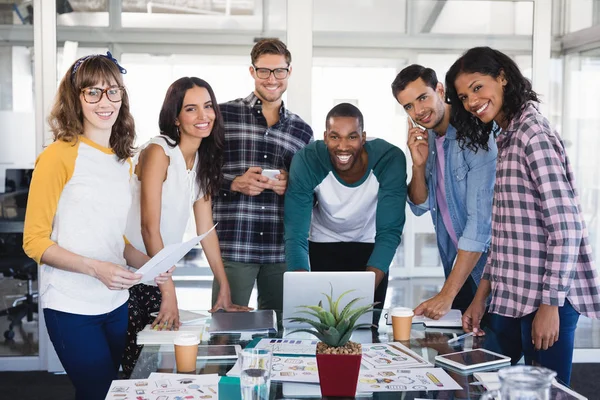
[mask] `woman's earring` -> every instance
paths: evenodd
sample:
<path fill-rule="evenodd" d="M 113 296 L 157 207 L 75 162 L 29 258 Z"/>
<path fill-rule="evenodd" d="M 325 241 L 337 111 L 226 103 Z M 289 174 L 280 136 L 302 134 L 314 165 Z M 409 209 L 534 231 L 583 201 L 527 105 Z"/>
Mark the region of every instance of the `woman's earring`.
<path fill-rule="evenodd" d="M 178 126 L 176 126 L 176 136 L 179 137 L 180 135 L 180 134 Z"/>

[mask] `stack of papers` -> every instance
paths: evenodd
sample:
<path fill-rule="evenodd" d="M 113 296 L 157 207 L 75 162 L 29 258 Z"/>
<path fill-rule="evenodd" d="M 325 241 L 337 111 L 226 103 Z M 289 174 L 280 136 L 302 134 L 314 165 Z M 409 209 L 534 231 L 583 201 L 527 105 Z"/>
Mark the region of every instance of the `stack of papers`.
<path fill-rule="evenodd" d="M 197 400 L 201 399 L 214 400 L 218 400 L 218 384 L 220 377 L 216 374 L 197 375 L 181 374 L 153 373 L 146 379 L 113 380 L 105 400 L 141 399 L 146 400 L 155 400 L 176 399 Z"/>
<path fill-rule="evenodd" d="M 181 332 L 191 332 L 197 334 L 201 342 L 206 329 L 205 325 L 183 325 L 177 330 L 160 330 L 154 329 L 148 324 L 144 329 L 137 334 L 137 345 L 149 345 L 168 344 L 172 345 L 176 336 Z"/>

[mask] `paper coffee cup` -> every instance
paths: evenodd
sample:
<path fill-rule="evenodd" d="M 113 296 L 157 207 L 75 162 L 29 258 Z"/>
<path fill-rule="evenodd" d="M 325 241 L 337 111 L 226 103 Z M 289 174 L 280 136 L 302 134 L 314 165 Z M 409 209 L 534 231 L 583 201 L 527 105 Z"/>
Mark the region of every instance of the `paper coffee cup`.
<path fill-rule="evenodd" d="M 196 372 L 196 362 L 198 350 L 198 346 L 200 341 L 198 335 L 193 333 L 181 333 L 176 336 L 174 340 L 175 355 L 177 370 L 179 372 Z"/>
<path fill-rule="evenodd" d="M 410 340 L 410 336 L 412 324 L 412 320 L 414 313 L 412 309 L 404 307 L 395 307 L 390 310 L 390 312 L 392 319 L 393 336 L 395 340 L 403 341 Z"/>

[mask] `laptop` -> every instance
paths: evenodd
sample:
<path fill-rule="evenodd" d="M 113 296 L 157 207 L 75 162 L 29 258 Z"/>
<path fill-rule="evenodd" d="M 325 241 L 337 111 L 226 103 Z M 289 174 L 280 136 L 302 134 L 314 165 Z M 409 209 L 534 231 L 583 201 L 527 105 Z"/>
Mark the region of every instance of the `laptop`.
<path fill-rule="evenodd" d="M 357 272 L 347 272 L 284 272 L 283 317 L 283 326 L 286 330 L 291 329 L 311 327 L 307 324 L 290 322 L 289 318 L 294 317 L 296 312 L 303 309 L 298 306 L 307 305 L 318 305 L 319 301 L 323 301 L 323 308 L 329 310 L 329 303 L 323 292 L 330 296 L 333 285 L 333 301 L 341 294 L 348 290 L 353 290 L 342 298 L 339 304 L 340 311 L 354 298 L 361 297 L 362 299 L 353 304 L 353 308 L 373 303 L 374 299 L 375 273 L 371 271 Z M 372 324 L 372 312 L 364 313 L 358 320 L 356 324 Z M 312 318 L 303 313 L 296 316 Z"/>

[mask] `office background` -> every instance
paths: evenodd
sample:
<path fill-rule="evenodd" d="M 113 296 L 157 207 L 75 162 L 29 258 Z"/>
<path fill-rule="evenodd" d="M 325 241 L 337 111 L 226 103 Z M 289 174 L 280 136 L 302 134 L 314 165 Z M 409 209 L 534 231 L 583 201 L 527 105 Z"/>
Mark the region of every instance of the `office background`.
<path fill-rule="evenodd" d="M 6 170 L 32 169 L 36 156 L 51 139 L 45 123 L 59 80 L 73 61 L 82 56 L 109 50 L 129 72 L 124 76 L 136 125 L 139 145 L 158 133 L 158 114 L 168 85 L 181 76 L 198 76 L 211 83 L 220 102 L 248 95 L 254 86 L 248 71 L 250 50 L 257 37 L 278 37 L 287 43 L 293 55 L 293 71 L 284 100 L 288 107 L 312 125 L 317 139 L 323 135 L 325 114 L 334 105 L 345 100 L 354 103 L 364 112 L 367 136 L 383 138 L 406 150 L 406 116 L 391 94 L 390 85 L 397 72 L 413 62 L 434 68 L 442 82 L 447 68 L 464 50 L 477 45 L 488 45 L 511 55 L 541 95 L 542 110 L 564 139 L 576 173 L 582 205 L 596 256 L 600 250 L 599 200 L 600 176 L 597 172 L 597 155 L 600 151 L 600 5 L 600 0 L 247 0 L 45 0 L 21 1 L 0 0 L 0 192 L 4 192 Z M 443 277 L 429 215 L 417 219 L 409 211 L 402 241 L 391 268 L 394 292 L 385 303 L 401 302 L 412 307 L 441 287 Z M 14 341 L 0 343 L 0 370 L 61 370 L 43 326 L 37 316 L 17 328 Z M 176 275 L 181 308 L 210 308 L 210 271 L 199 250 L 184 262 Z M 600 335 L 581 334 L 574 359 L 581 362 L 599 359 Z M 26 291 L 26 280 L 0 279 L 0 310 L 5 308 Z M 14 225 L 6 233 L 0 221 L 0 259 L 14 236 Z M 18 211 L 0 207 L 0 220 L 19 221 Z M 582 319 L 581 326 L 598 329 L 598 323 Z M 0 334 L 7 329 L 9 321 L 0 317 Z"/>

